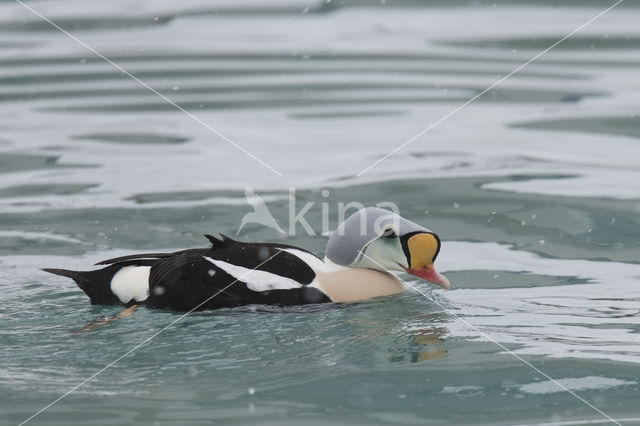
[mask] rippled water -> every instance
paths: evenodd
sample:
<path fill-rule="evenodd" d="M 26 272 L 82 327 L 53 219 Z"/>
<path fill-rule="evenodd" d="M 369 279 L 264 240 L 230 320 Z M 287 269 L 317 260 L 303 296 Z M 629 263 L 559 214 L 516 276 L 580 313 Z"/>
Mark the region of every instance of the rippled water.
<path fill-rule="evenodd" d="M 254 223 L 244 227 L 238 239 L 284 241 L 324 253 L 323 206 L 327 206 L 330 230 L 337 225 L 338 203 L 397 203 L 403 216 L 436 230 L 445 243 L 438 262 L 454 286 L 449 292 L 409 279 L 421 291 L 350 306 L 288 309 L 246 308 L 194 314 L 182 319 L 29 422 L 48 425 L 347 424 L 509 424 L 580 425 L 613 423 L 593 407 L 626 425 L 640 424 L 637 401 L 640 395 L 640 83 L 640 2 L 628 0 L 370 170 L 360 172 L 612 4 L 599 1 L 543 1 L 343 1 L 206 2 L 53 0 L 28 4 L 283 175 L 276 174 L 17 3 L 0 1 L 0 282 L 0 424 L 18 424 L 178 318 L 178 313 L 140 309 L 128 318 L 78 333 L 85 325 L 120 312 L 120 308 L 92 306 L 72 282 L 40 272 L 41 267 L 83 268 L 102 259 L 136 251 L 156 251 L 206 245 L 201 233 L 235 234 L 249 206 L 244 189 L 251 186 L 287 231 L 290 224 L 289 198 L 294 190 L 297 211 L 314 202 L 305 217 L 317 235 L 308 235 L 299 224 L 292 238 Z M 594 406 L 588 405 L 521 361 L 545 373 Z"/>

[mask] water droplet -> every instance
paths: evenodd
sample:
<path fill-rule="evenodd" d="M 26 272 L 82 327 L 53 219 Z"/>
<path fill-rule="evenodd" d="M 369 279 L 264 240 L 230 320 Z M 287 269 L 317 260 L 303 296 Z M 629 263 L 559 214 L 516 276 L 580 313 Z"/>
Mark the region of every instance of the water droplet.
<path fill-rule="evenodd" d="M 153 21 L 158 21 L 159 20 L 159 16 L 155 16 L 153 19 Z"/>
<path fill-rule="evenodd" d="M 308 13 L 310 9 L 309 7 L 305 7 L 302 12 L 302 14 L 306 14 Z"/>
<path fill-rule="evenodd" d="M 175 91 L 179 90 L 179 86 L 175 85 L 177 86 L 173 86 L 172 89 L 174 91 Z"/>
<path fill-rule="evenodd" d="M 269 252 L 268 248 L 264 247 L 261 247 L 258 251 L 258 256 L 261 261 L 264 261 L 269 258 Z"/>
<path fill-rule="evenodd" d="M 217 272 L 213 269 L 209 269 L 207 272 L 209 276 L 209 277 L 213 277 L 216 273 Z"/>
<path fill-rule="evenodd" d="M 460 204 L 456 202 L 454 202 L 453 207 L 457 209 L 458 208 L 460 207 Z"/>
<path fill-rule="evenodd" d="M 156 286 L 154 287 L 153 287 L 152 291 L 154 295 L 159 296 L 163 295 L 165 292 L 165 290 L 163 286 Z"/>
<path fill-rule="evenodd" d="M 255 393 L 255 388 L 252 387 L 248 389 L 248 394 L 250 395 L 254 395 Z"/>
<path fill-rule="evenodd" d="M 540 245 L 544 245 L 545 244 L 545 240 L 538 240 L 538 242 Z"/>

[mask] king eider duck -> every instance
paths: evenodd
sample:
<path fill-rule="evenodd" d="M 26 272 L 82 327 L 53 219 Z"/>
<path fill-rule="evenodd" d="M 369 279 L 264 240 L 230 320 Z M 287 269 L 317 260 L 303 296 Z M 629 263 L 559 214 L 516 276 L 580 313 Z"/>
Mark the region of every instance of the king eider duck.
<path fill-rule="evenodd" d="M 222 235 L 218 238 L 206 235 L 213 246 L 170 253 L 135 254 L 102 261 L 96 265 L 108 265 L 102 269 L 90 271 L 75 271 L 60 269 L 43 269 L 47 272 L 72 278 L 89 297 L 92 304 L 107 305 L 137 305 L 183 311 L 211 309 L 257 304 L 265 304 L 286 306 L 335 302 L 348 303 L 402 292 L 406 289 L 402 281 L 389 271 L 404 271 L 446 288 L 450 286 L 449 281 L 435 270 L 433 265 L 442 244 L 435 233 L 396 214 L 384 209 L 369 207 L 358 211 L 338 226 L 329 239 L 324 260 L 304 249 L 279 243 L 243 243 Z"/>

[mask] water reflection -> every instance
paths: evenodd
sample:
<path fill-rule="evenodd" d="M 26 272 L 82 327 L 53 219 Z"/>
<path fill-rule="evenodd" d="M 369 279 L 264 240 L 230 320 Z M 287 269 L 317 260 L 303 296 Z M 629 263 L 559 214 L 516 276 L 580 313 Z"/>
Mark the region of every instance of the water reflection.
<path fill-rule="evenodd" d="M 445 343 L 439 336 L 443 334 L 444 330 L 440 329 L 437 334 L 428 329 L 418 331 L 414 331 L 414 342 L 422 348 L 419 352 L 413 354 L 413 359 L 417 362 L 429 361 L 444 358 L 448 352 L 445 348 Z"/>

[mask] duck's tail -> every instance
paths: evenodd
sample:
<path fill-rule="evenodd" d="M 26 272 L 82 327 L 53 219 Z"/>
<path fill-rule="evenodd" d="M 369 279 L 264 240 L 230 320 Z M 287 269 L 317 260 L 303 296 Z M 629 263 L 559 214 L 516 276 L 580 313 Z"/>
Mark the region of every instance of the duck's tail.
<path fill-rule="evenodd" d="M 48 268 L 43 269 L 43 271 L 73 279 L 80 289 L 84 291 L 90 299 L 92 304 L 115 305 L 123 304 L 110 289 L 110 279 L 114 274 L 104 274 L 105 270 L 91 271 L 75 271 L 62 269 Z"/>

